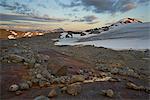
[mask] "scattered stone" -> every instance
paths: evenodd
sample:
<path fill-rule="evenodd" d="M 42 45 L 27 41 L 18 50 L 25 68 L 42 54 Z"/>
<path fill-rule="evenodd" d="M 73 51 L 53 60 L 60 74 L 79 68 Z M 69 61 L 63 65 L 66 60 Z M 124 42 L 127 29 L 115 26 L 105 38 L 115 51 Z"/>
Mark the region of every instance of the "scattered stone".
<path fill-rule="evenodd" d="M 75 96 L 81 92 L 81 86 L 78 84 L 70 84 L 72 85 L 68 85 L 67 88 L 67 93 L 71 95 Z"/>
<path fill-rule="evenodd" d="M 19 86 L 15 84 L 14 84 L 9 87 L 9 91 L 14 92 L 18 90 L 19 88 Z"/>
<path fill-rule="evenodd" d="M 17 90 L 15 94 L 18 95 L 16 96 L 23 94 L 23 92 L 18 90 L 18 92 Z"/>
<path fill-rule="evenodd" d="M 57 96 L 57 93 L 55 89 L 53 89 L 49 92 L 48 97 L 52 98 Z"/>
<path fill-rule="evenodd" d="M 107 89 L 109 90 L 102 90 L 103 95 L 105 95 L 109 97 L 113 97 L 114 95 L 114 93 L 112 89 Z"/>
<path fill-rule="evenodd" d="M 26 90 L 30 88 L 29 84 L 25 82 L 21 83 L 20 82 L 19 86 L 21 90 Z"/>
<path fill-rule="evenodd" d="M 86 78 L 82 75 L 73 75 L 70 80 L 70 83 L 81 82 L 83 82 L 85 79 Z"/>
<path fill-rule="evenodd" d="M 48 97 L 44 96 L 37 96 L 39 97 L 35 97 L 34 100 L 50 100 Z"/>

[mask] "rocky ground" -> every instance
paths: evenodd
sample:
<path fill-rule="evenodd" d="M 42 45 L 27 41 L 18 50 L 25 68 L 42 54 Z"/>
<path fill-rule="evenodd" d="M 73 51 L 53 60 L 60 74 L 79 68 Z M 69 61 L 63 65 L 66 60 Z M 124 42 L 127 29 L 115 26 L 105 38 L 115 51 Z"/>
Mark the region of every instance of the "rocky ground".
<path fill-rule="evenodd" d="M 1 64 L 0 69 L 1 67 L 0 73 L 1 79 L 0 83 L 1 89 L 1 100 L 48 100 L 52 98 L 60 100 L 97 100 L 101 99 L 106 100 L 110 99 L 141 100 L 148 100 L 150 95 L 149 82 L 150 78 L 149 75 L 150 51 L 148 50 L 141 51 L 129 50 L 125 50 L 117 51 L 101 47 L 97 48 L 92 46 L 54 46 L 54 41 L 50 40 L 56 38 L 60 35 L 56 33 L 49 34 L 45 34 L 44 36 L 38 36 L 30 38 L 22 38 L 15 40 L 0 40 L 1 46 L 0 50 L 1 52 L 0 60 Z"/>

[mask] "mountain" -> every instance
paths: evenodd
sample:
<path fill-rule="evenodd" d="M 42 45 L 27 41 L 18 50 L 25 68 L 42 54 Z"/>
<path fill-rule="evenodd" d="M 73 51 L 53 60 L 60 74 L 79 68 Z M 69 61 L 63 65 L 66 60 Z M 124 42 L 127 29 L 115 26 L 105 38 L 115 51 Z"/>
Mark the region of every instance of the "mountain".
<path fill-rule="evenodd" d="M 63 33 L 64 31 L 64 29 L 62 28 L 57 28 L 59 29 L 55 29 L 51 31 L 54 32 Z"/>
<path fill-rule="evenodd" d="M 144 23 L 138 20 L 131 18 L 127 18 L 120 20 L 115 23 L 112 24 L 112 25 L 99 28 L 95 29 L 96 31 L 96 32 L 92 30 L 93 31 L 85 31 L 86 33 L 86 35 L 82 36 L 76 36 L 74 33 L 72 38 L 66 39 L 67 38 L 58 39 L 59 41 L 54 44 L 57 45 L 93 45 L 97 47 L 105 47 L 115 49 L 150 49 L 150 44 L 149 46 L 150 40 L 150 23 L 148 22 L 146 22 Z"/>
<path fill-rule="evenodd" d="M 27 32 L 12 30 L 0 29 L 0 39 L 15 39 L 25 37 L 30 37 L 40 35 L 44 35 L 45 33 L 46 32 L 32 31 Z"/>

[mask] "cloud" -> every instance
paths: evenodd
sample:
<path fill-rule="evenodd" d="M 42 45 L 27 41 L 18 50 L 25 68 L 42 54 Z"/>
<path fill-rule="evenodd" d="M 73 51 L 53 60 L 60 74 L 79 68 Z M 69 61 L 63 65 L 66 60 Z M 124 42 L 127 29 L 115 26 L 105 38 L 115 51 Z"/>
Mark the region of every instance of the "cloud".
<path fill-rule="evenodd" d="M 88 15 L 90 16 L 84 16 L 84 17 L 80 19 L 74 20 L 71 22 L 83 22 L 90 23 L 94 23 L 94 21 L 98 19 L 97 17 L 93 15 Z"/>
<path fill-rule="evenodd" d="M 6 9 L 7 10 L 11 10 L 13 12 L 20 14 L 28 14 L 28 15 L 32 13 L 33 11 L 34 10 L 28 7 L 28 6 L 24 4 L 20 4 L 19 2 L 15 2 L 12 4 L 8 3 L 5 1 L 1 1 L 0 4 L 0 6 Z"/>
<path fill-rule="evenodd" d="M 33 18 L 33 16 L 19 15 L 3 14 L 0 14 L 0 19 L 3 21 L 8 21 L 19 20 L 28 21 L 32 21 L 45 22 L 61 22 L 66 21 L 69 19 L 57 18 L 51 18 L 47 15 L 45 15 L 42 17 L 38 17 L 34 16 Z"/>
<path fill-rule="evenodd" d="M 73 1 L 69 4 L 62 3 L 60 0 L 56 0 L 56 3 L 65 8 L 67 8 L 79 6 L 82 4 L 79 2 L 77 2 L 81 0 L 75 0 Z"/>
<path fill-rule="evenodd" d="M 46 5 L 39 3 L 38 6 L 43 8 L 47 8 Z"/>
<path fill-rule="evenodd" d="M 61 2 L 59 2 L 60 6 L 65 7 L 63 8 L 74 7 L 80 6 L 84 7 L 84 10 L 89 11 L 89 10 L 94 12 L 97 13 L 111 13 L 122 12 L 122 13 L 133 9 L 137 7 L 140 4 L 144 3 L 148 3 L 150 1 L 148 0 L 75 0 L 73 1 L 69 4 L 65 4 Z"/>

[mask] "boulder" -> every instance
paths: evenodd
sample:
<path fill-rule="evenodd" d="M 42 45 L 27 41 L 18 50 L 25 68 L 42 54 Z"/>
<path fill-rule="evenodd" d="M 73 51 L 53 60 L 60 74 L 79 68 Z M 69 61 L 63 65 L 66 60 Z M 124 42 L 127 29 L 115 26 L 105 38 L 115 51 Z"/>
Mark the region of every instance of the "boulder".
<path fill-rule="evenodd" d="M 68 85 L 67 88 L 67 93 L 71 95 L 75 96 L 81 92 L 81 86 L 78 84 L 70 84 L 72 85 Z"/>
<path fill-rule="evenodd" d="M 18 90 L 19 88 L 20 87 L 16 84 L 14 84 L 9 87 L 9 91 L 14 92 Z"/>

